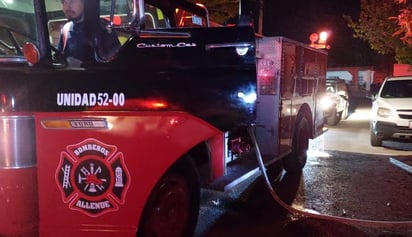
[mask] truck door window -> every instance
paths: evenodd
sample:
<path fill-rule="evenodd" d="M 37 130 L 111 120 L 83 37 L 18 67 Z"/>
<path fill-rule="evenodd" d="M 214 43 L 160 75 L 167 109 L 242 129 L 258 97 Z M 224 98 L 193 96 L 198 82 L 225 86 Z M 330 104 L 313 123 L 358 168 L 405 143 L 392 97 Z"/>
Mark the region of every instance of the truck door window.
<path fill-rule="evenodd" d="M 34 10 L 33 1 L 27 0 L 21 0 L 17 1 L 8 2 L 4 1 L 0 1 L 0 57 L 8 57 L 23 56 L 22 50 L 23 44 L 30 42 L 38 45 L 38 40 L 36 28 L 36 21 L 34 15 Z"/>
<path fill-rule="evenodd" d="M 51 44 L 56 47 L 59 39 L 61 30 L 67 20 L 62 10 L 61 0 L 47 0 L 46 3 L 46 9 L 48 16 L 48 25 L 50 40 Z M 118 29 L 127 25 L 131 16 L 131 0 L 117 0 L 116 3 L 114 17 L 114 30 Z M 100 0 L 100 17 L 109 21 L 110 19 L 111 8 L 112 0 Z"/>
<path fill-rule="evenodd" d="M 8 56 L 21 56 L 23 55 L 22 50 L 22 44 L 23 46 L 25 42 L 30 42 L 29 38 L 11 29 L 11 28 L 0 26 L 0 55 L 1 57 Z"/>
<path fill-rule="evenodd" d="M 96 32 L 94 42 L 99 42 L 93 45 L 89 45 L 84 47 L 93 47 L 95 51 L 96 59 L 91 61 L 102 62 L 109 61 L 118 51 L 118 47 L 112 47 L 113 50 L 105 46 L 112 43 L 113 37 L 111 36 L 117 37 L 120 44 L 124 44 L 130 36 L 126 31 L 122 31 L 123 28 L 128 27 L 129 20 L 132 16 L 131 0 L 119 0 L 115 1 L 109 0 L 100 0 L 98 4 L 93 4 L 90 2 L 84 1 L 85 14 L 89 14 L 89 16 L 97 16 L 99 15 L 102 20 L 98 23 L 100 28 Z M 69 25 L 64 32 L 62 30 L 67 22 L 67 19 L 62 10 L 63 6 L 61 0 L 45 0 L 48 19 L 48 28 L 50 41 L 51 45 L 57 49 L 60 39 L 64 35 L 68 35 L 70 40 L 70 33 L 73 26 Z M 90 19 L 85 17 L 84 26 L 85 30 L 91 24 L 95 24 L 92 19 L 87 21 L 85 20 Z M 71 41 L 63 41 L 61 48 L 67 49 L 66 43 Z M 92 56 L 85 54 L 84 58 L 89 61 Z M 109 25 L 110 20 L 113 20 L 113 25 Z M 85 48 L 84 52 L 91 51 Z M 95 8 L 100 5 L 100 9 Z M 112 6 L 113 2 L 117 5 Z M 106 23 L 102 22 L 106 19 Z M 80 52 L 77 48 L 76 52 Z"/>
<path fill-rule="evenodd" d="M 163 13 L 162 10 L 154 6 L 147 4 L 145 4 L 145 25 L 146 29 L 168 28 L 170 28 L 170 23 Z"/>
<path fill-rule="evenodd" d="M 128 24 L 132 16 L 132 0 L 117 0 L 116 3 L 113 19 L 113 24 L 112 29 L 115 30 L 118 35 L 120 43 L 124 44 L 130 36 L 130 33 L 126 30 L 129 26 Z M 48 13 L 48 27 L 51 45 L 57 47 L 60 36 L 61 29 L 67 21 L 67 20 L 62 11 L 61 1 L 49 0 L 46 3 L 46 9 Z M 154 6 L 145 3 L 145 13 L 146 27 L 147 29 L 166 28 L 170 28 L 170 23 L 166 16 L 163 14 L 162 10 Z M 111 8 L 112 0 L 100 0 L 100 17 L 107 20 L 110 20 Z"/>
<path fill-rule="evenodd" d="M 176 11 L 177 26 L 180 27 L 207 27 L 207 22 L 206 18 L 199 15 L 194 14 L 190 12 L 180 9 L 177 8 Z"/>

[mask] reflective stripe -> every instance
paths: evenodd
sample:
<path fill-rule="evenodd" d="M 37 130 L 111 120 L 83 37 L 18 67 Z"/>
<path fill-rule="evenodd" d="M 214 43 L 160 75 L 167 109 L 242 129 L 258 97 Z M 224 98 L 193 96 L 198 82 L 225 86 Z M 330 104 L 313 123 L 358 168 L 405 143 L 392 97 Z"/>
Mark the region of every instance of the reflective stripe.
<path fill-rule="evenodd" d="M 72 21 L 68 22 L 64 25 L 62 29 L 63 45 L 62 52 L 64 52 L 66 48 L 69 32 L 73 23 L 71 22 Z"/>

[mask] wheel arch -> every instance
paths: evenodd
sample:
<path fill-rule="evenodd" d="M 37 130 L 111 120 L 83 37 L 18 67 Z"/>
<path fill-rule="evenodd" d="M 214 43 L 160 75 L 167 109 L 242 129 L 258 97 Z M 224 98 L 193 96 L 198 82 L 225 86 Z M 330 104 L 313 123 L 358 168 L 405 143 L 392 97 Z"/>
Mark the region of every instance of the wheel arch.
<path fill-rule="evenodd" d="M 201 186 L 203 187 L 207 185 L 211 180 L 212 173 L 211 172 L 211 165 L 210 146 L 206 143 L 208 142 L 201 142 L 195 146 L 187 152 L 188 156 L 192 161 L 198 173 Z"/>
<path fill-rule="evenodd" d="M 144 207 L 140 215 L 138 226 L 136 237 L 145 237 L 145 230 L 146 220 L 145 216 L 150 208 L 153 199 L 152 195 L 156 193 L 159 186 L 164 178 L 170 174 L 181 174 L 185 176 L 188 182 L 190 192 L 194 192 L 189 196 L 194 199 L 192 199 L 194 206 L 191 206 L 189 209 L 192 214 L 192 218 L 189 219 L 189 227 L 186 231 L 184 237 L 189 237 L 194 230 L 199 210 L 200 200 L 200 183 L 199 176 L 198 172 L 196 168 L 196 161 L 190 157 L 189 153 L 185 153 L 170 166 L 167 170 L 158 180 L 152 191 L 149 196 L 144 203 Z"/>

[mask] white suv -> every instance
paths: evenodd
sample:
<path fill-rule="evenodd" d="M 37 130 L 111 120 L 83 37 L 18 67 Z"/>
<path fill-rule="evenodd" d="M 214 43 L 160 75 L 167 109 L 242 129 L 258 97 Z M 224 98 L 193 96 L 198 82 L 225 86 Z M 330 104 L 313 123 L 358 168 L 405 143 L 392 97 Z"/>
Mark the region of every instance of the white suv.
<path fill-rule="evenodd" d="M 386 78 L 378 93 L 374 98 L 372 105 L 372 116 L 370 126 L 370 141 L 372 146 L 382 146 L 382 140 L 395 140 L 407 142 L 412 142 L 412 76 L 404 76 L 402 77 L 392 77 Z"/>

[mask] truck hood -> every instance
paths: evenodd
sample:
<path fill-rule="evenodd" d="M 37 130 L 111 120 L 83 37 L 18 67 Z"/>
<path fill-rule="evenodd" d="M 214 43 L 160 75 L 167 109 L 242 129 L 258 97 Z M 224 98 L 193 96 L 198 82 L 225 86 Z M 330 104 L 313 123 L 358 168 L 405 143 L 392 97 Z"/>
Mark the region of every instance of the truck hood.
<path fill-rule="evenodd" d="M 407 109 L 412 110 L 412 98 L 388 98 L 382 99 L 384 98 L 379 98 L 376 102 L 378 107 L 384 107 L 391 108 L 397 110 L 403 110 Z"/>

